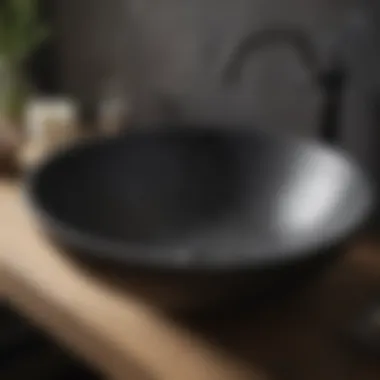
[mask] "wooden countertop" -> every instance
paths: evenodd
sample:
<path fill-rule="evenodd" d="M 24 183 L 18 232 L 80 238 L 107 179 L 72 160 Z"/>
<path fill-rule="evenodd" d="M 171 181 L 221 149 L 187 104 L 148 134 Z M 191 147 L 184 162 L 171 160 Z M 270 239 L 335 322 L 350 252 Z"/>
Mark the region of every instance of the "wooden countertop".
<path fill-rule="evenodd" d="M 16 185 L 3 182 L 0 187 L 0 290 L 21 312 L 29 316 L 63 343 L 88 360 L 112 379 L 203 380 L 283 379 L 334 380 L 380 379 L 380 363 L 360 353 L 341 338 L 344 327 L 368 301 L 380 296 L 380 245 L 368 239 L 352 245 L 344 257 L 306 289 L 301 290 L 291 299 L 284 300 L 201 326 L 172 320 L 126 289 L 116 288 L 83 268 L 78 267 L 67 257 L 48 244 L 40 235 L 22 202 Z"/>

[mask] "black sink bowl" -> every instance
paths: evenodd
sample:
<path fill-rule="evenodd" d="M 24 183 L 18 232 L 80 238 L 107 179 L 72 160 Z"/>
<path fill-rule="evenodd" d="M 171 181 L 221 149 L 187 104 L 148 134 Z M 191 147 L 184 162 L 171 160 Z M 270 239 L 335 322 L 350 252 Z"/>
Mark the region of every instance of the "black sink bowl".
<path fill-rule="evenodd" d="M 208 290 L 212 288 L 225 295 L 237 279 L 240 287 L 261 289 L 261 278 L 269 279 L 268 273 L 283 276 L 291 268 L 318 268 L 317 262 L 327 262 L 345 241 L 365 226 L 372 212 L 374 201 L 372 185 L 359 166 L 342 152 L 316 143 L 267 133 L 251 129 L 187 127 L 149 128 L 131 131 L 117 138 L 88 141 L 60 152 L 47 160 L 27 179 L 27 193 L 33 209 L 49 235 L 56 243 L 86 262 L 112 268 L 127 279 L 132 277 L 156 279 L 156 284 L 166 284 L 164 293 L 174 289 L 179 293 L 178 299 L 186 301 L 190 294 L 198 300 L 207 299 L 206 304 L 214 299 L 214 292 L 207 298 Z M 260 278 L 260 284 L 248 285 Z M 299 273 L 305 275 L 305 269 L 300 269 Z M 186 287 L 186 297 L 182 291 Z"/>

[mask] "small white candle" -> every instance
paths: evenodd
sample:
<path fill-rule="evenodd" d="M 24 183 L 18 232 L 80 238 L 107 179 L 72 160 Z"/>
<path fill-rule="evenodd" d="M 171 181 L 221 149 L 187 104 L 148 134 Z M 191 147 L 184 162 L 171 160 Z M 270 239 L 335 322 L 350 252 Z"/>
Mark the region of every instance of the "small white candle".
<path fill-rule="evenodd" d="M 71 100 L 63 98 L 36 98 L 28 102 L 25 109 L 25 124 L 26 144 L 20 153 L 21 165 L 25 168 L 33 166 L 42 160 L 47 154 L 56 149 L 71 142 L 78 137 L 79 114 L 77 105 Z"/>
<path fill-rule="evenodd" d="M 63 98 L 38 98 L 30 101 L 26 106 L 25 117 L 26 132 L 30 142 L 52 146 L 60 145 L 69 141 L 76 135 L 78 126 L 78 109 L 74 101 Z"/>

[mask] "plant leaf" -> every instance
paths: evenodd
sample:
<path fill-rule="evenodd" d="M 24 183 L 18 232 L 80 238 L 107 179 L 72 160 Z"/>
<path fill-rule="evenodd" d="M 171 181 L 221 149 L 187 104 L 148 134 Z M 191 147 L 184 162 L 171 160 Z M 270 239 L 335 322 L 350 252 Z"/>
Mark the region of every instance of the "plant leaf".
<path fill-rule="evenodd" d="M 38 10 L 39 0 L 0 0 L 0 55 L 5 55 L 14 60 L 20 60 L 24 59 L 40 44 L 47 38 L 49 34 L 47 29 L 39 20 L 39 14 Z"/>

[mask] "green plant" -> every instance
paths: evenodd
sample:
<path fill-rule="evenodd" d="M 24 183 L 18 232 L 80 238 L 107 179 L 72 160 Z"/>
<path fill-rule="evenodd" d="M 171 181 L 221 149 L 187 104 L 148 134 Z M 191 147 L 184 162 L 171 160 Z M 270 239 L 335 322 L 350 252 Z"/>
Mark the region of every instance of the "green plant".
<path fill-rule="evenodd" d="M 6 60 L 15 64 L 20 64 L 48 37 L 49 33 L 47 28 L 41 21 L 39 15 L 39 0 L 0 0 L 0 60 Z"/>
<path fill-rule="evenodd" d="M 26 60 L 40 44 L 44 42 L 49 34 L 47 27 L 41 21 L 39 15 L 39 0 L 0 0 L 0 105 L 0 118 L 7 118 L 16 121 L 21 117 L 23 107 L 29 92 L 28 84 L 24 76 L 24 65 Z"/>

